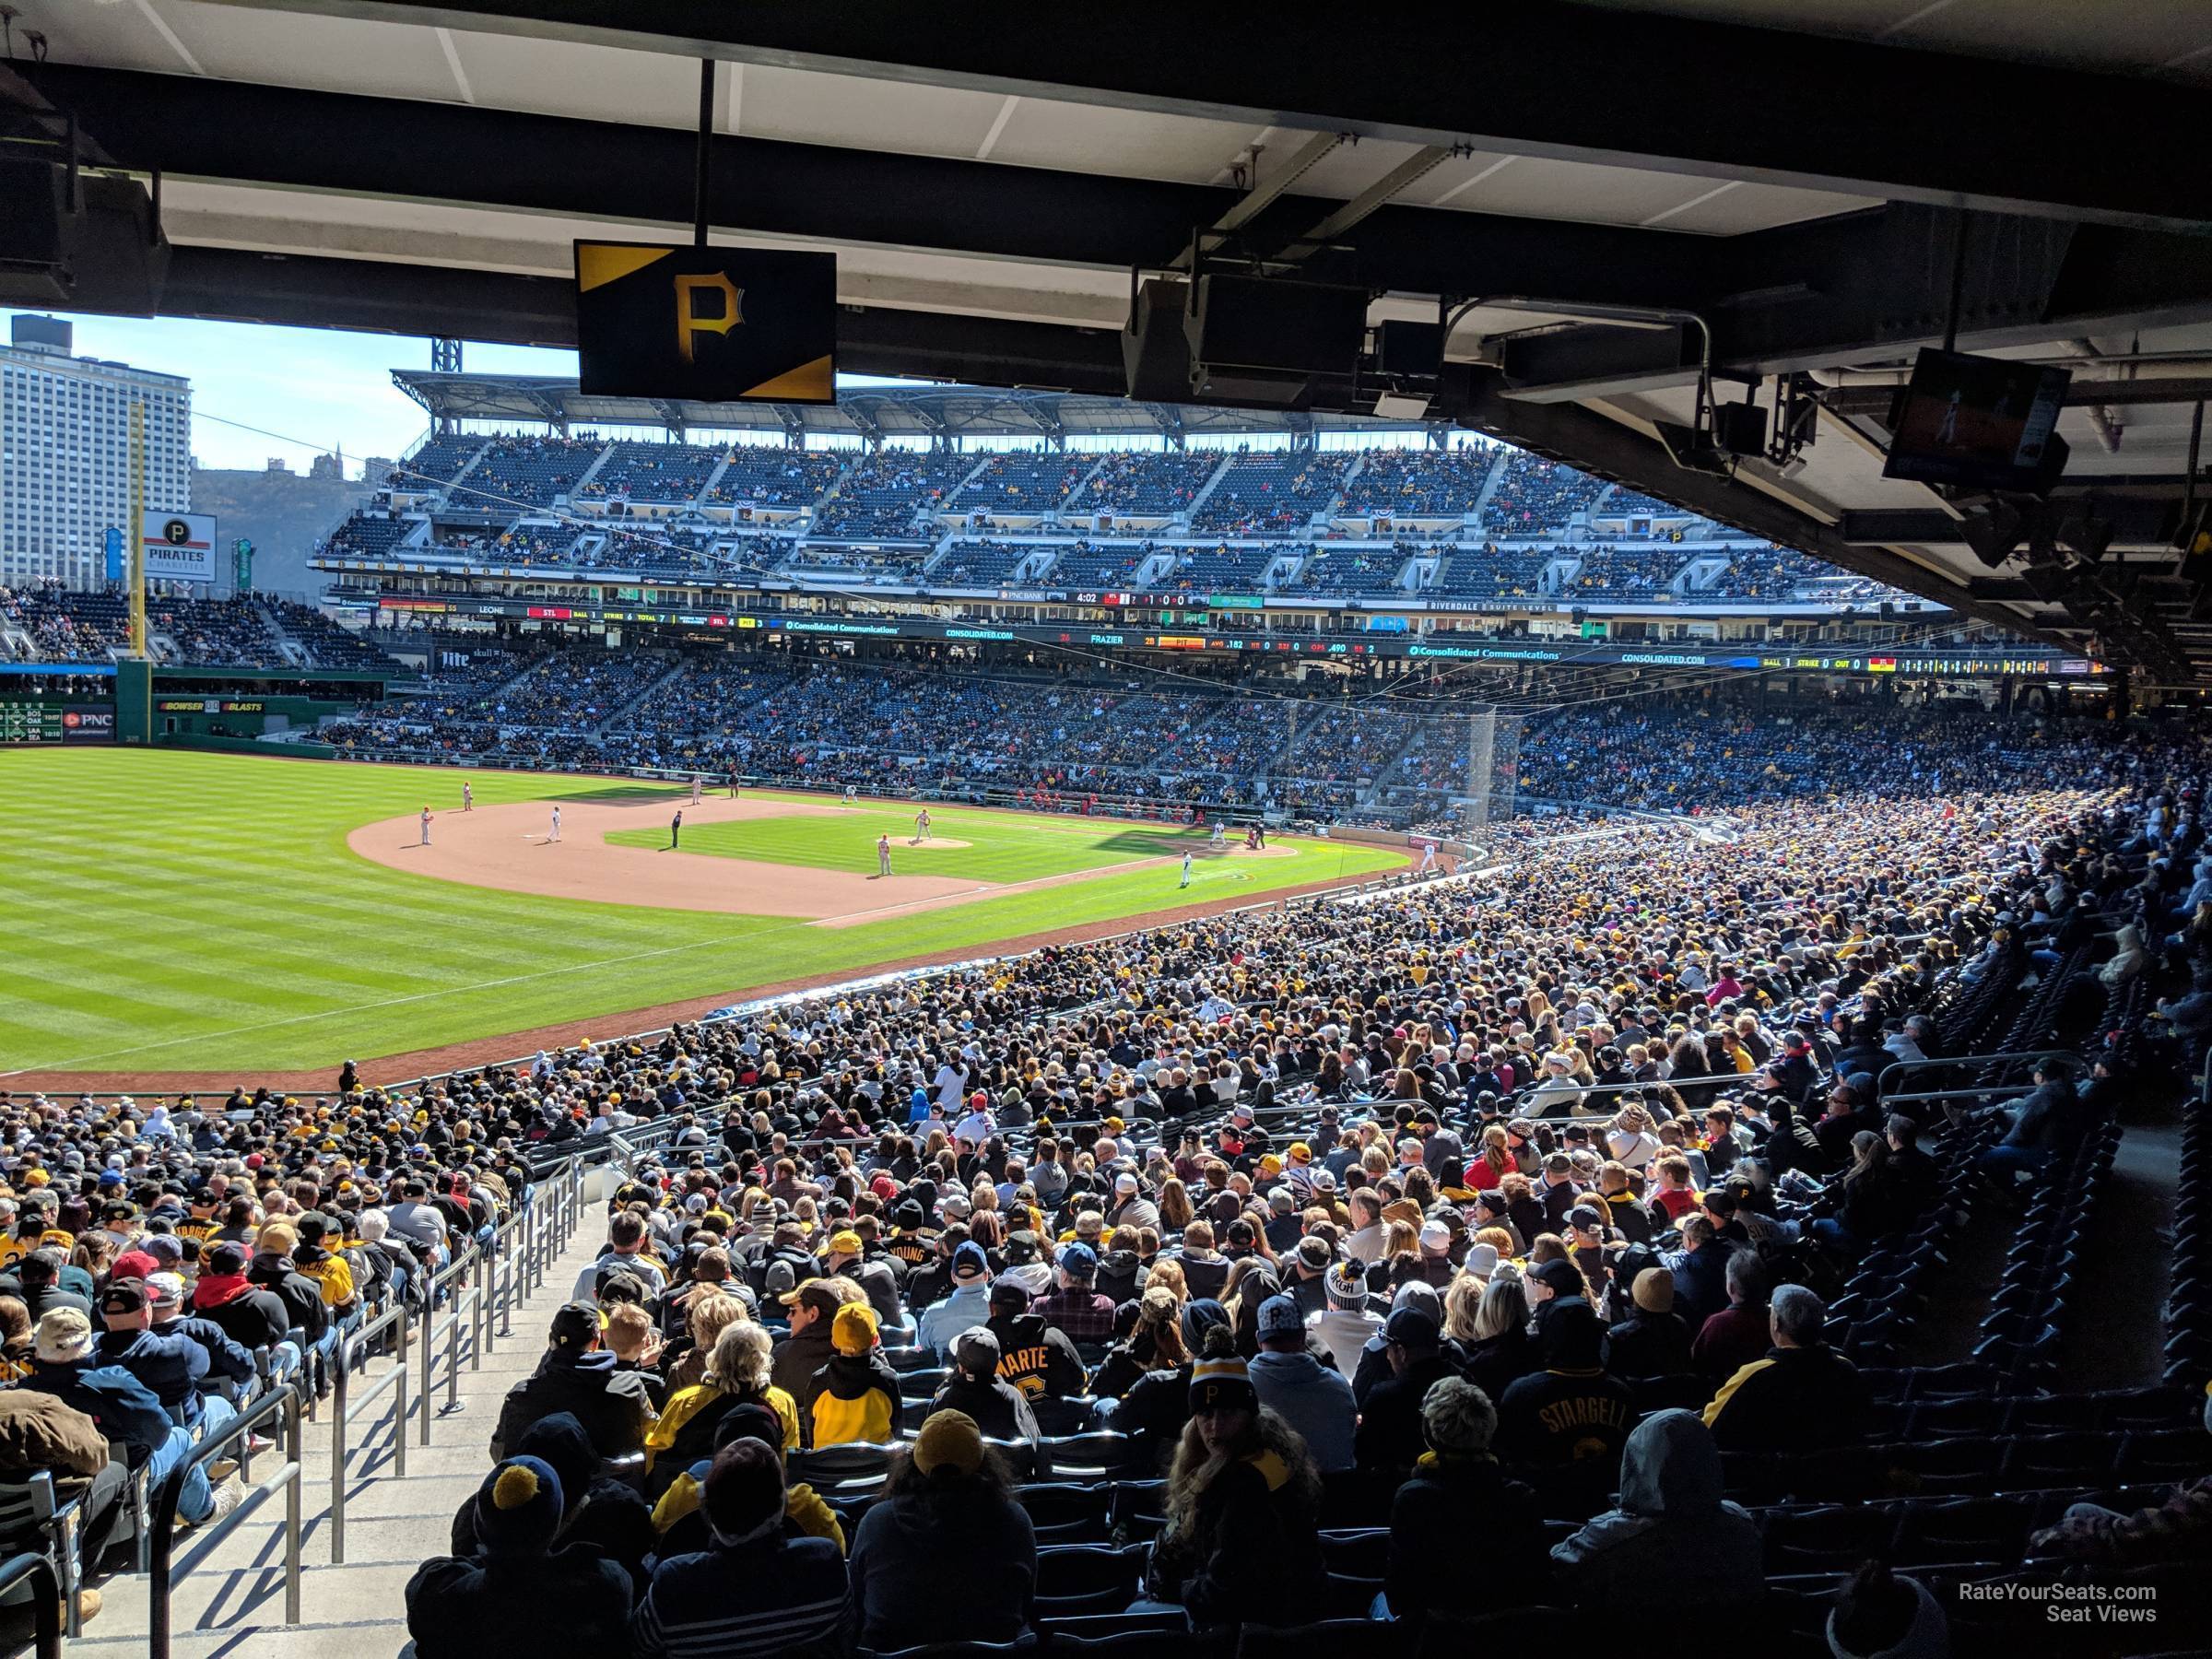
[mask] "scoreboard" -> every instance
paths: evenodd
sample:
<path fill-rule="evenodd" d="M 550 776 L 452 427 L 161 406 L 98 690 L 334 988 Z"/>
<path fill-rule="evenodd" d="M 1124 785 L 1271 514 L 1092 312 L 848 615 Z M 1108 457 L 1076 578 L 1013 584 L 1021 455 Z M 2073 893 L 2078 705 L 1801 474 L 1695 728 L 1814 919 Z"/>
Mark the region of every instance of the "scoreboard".
<path fill-rule="evenodd" d="M 0 698 L 0 745 L 72 745 L 112 743 L 114 737 L 114 710 L 111 703 L 66 703 Z"/>

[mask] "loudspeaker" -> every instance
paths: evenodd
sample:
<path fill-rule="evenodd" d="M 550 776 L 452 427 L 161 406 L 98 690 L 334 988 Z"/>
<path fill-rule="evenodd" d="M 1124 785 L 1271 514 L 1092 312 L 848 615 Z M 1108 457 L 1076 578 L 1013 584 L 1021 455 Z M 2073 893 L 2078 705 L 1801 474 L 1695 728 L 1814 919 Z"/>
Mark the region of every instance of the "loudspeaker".
<path fill-rule="evenodd" d="M 1188 284 L 1181 281 L 1146 280 L 1139 288 L 1122 342 L 1128 397 L 1142 402 L 1186 402 L 1191 396 L 1191 362 L 1183 327 Z"/>
<path fill-rule="evenodd" d="M 1756 404 L 1747 401 L 1743 403 L 1716 405 L 1713 409 L 1713 436 L 1718 447 L 1733 455 L 1747 456 L 1763 453 L 1766 445 L 1767 412 Z"/>
<path fill-rule="evenodd" d="M 1579 627 L 1588 619 L 1587 608 L 1583 606 L 1575 606 L 1571 608 L 1571 621 Z"/>
<path fill-rule="evenodd" d="M 135 180 L 79 172 L 75 200 L 71 199 L 66 168 L 45 159 L 0 159 L 0 302 L 66 304 L 84 310 L 150 314 L 157 309 L 170 253 L 147 192 Z"/>
<path fill-rule="evenodd" d="M 1368 296 L 1366 288 L 1310 284 L 1216 272 L 1198 278 L 1194 306 L 1183 319 L 1192 360 L 1208 370 L 1252 370 L 1297 374 L 1351 374 L 1365 339 Z"/>
<path fill-rule="evenodd" d="M 1385 320 L 1376 329 L 1376 367 L 1381 374 L 1394 379 L 1433 379 L 1441 372 L 1445 340 L 1441 324 L 1403 320 Z"/>
<path fill-rule="evenodd" d="M 1896 607 L 1894 602 L 1883 601 L 1878 607 L 1878 615 L 1880 619 L 1886 622 L 1894 620 L 1896 617 Z"/>

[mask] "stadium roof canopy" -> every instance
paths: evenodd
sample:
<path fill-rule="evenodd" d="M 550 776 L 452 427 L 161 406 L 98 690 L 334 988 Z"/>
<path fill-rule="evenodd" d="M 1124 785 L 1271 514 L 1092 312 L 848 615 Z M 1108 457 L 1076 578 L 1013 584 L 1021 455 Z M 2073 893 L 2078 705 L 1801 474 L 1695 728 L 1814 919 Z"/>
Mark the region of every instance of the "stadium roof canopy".
<path fill-rule="evenodd" d="M 171 259 L 163 312 L 506 341 L 572 343 L 571 239 L 680 241 L 689 228 L 701 58 L 714 59 L 708 218 L 717 241 L 838 251 L 843 371 L 1114 396 L 1125 387 L 1119 339 L 1134 275 L 1168 272 L 1202 231 L 1227 254 L 1371 291 L 1371 320 L 1435 318 L 1441 301 L 1464 302 L 1447 354 L 1465 370 L 1452 418 L 1971 612 L 2173 673 L 2212 647 L 2165 552 L 2196 401 L 2212 392 L 2212 15 L 2200 0 L 1618 0 L 1618 4 L 1276 7 L 971 0 L 959 7 L 679 0 L 18 0 L 17 60 L 0 70 L 0 107 L 65 112 L 106 161 L 160 181 Z M 2102 563 L 2069 571 L 2062 549 L 1992 570 L 1968 549 L 1957 503 L 1880 474 L 1891 382 L 1950 315 L 1961 347 L 2072 363 L 2067 496 L 2113 532 Z M 1805 374 L 1816 442 L 1786 465 L 1745 458 L 1724 477 L 1674 468 L 1653 425 L 1688 418 L 1706 338 L 1721 395 Z M 50 62 L 24 61 L 28 29 L 43 31 Z"/>
<path fill-rule="evenodd" d="M 1393 432 L 1420 441 L 1430 428 L 1420 421 L 1389 420 L 1334 410 L 1284 411 L 1159 404 L 1112 396 L 942 383 L 845 385 L 834 406 L 760 403 L 713 403 L 584 394 L 574 378 L 394 370 L 392 379 L 435 418 L 576 427 L 627 426 L 859 438 L 997 438 L 1039 441 L 1078 435 L 1138 439 L 1169 436 L 1283 434 L 1287 430 Z"/>

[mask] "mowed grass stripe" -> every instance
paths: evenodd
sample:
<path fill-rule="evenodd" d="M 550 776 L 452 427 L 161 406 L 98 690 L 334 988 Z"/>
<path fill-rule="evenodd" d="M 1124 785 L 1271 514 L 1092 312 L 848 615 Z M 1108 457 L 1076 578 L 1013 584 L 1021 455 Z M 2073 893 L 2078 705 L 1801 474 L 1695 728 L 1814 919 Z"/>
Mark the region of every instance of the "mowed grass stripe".
<path fill-rule="evenodd" d="M 1179 893 L 1170 865 L 831 931 L 781 918 L 715 915 L 547 899 L 474 888 L 367 864 L 344 845 L 353 828 L 431 806 L 441 817 L 457 811 L 464 780 L 480 803 L 607 798 L 593 781 L 450 769 L 366 767 L 182 751 L 0 751 L 0 795 L 18 808 L 0 826 L 10 901 L 0 909 L 0 1069 L 302 1069 L 695 998 L 730 996 L 778 980 L 859 971 L 903 956 L 979 954 L 993 942 L 1081 922 L 1130 918 L 1194 900 L 1245 896 L 1399 862 L 1377 850 L 1307 845 L 1292 859 L 1199 863 L 1194 889 Z M 900 865 L 1007 883 L 1175 852 L 1189 838 L 1169 829 L 932 807 L 936 831 L 973 846 L 912 857 Z M 912 811 L 878 807 L 755 821 L 812 841 L 778 861 L 872 870 L 874 834 L 912 835 Z M 645 812 L 688 798 L 680 788 L 644 794 Z"/>
<path fill-rule="evenodd" d="M 860 809 L 736 820 L 687 827 L 682 847 L 691 853 L 873 875 L 877 869 L 877 837 L 888 837 L 894 871 L 1005 884 L 1171 855 L 1204 841 L 1204 834 L 1143 828 L 1104 820 L 1040 820 L 1011 813 L 982 813 L 948 807 L 932 811 L 932 836 L 969 841 L 964 848 L 913 847 L 914 816 L 896 811 Z M 669 833 L 665 826 L 617 831 L 606 838 L 613 844 L 665 848 Z"/>

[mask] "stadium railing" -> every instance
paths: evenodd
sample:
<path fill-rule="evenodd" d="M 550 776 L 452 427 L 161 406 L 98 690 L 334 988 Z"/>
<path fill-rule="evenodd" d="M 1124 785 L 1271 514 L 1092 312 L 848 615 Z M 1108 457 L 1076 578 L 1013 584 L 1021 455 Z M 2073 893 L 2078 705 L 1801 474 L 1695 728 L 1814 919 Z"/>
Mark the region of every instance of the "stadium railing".
<path fill-rule="evenodd" d="M 53 1560 L 33 1551 L 18 1554 L 0 1563 L 0 1597 L 5 1597 L 21 1584 L 29 1583 L 33 1611 L 35 1638 L 33 1650 L 39 1659 L 59 1659 L 62 1650 L 62 1583 Z"/>
<path fill-rule="evenodd" d="M 544 1280 L 582 1219 L 582 1159 L 572 1159 L 534 1184 L 516 1212 L 483 1243 L 473 1242 L 449 1266 L 424 1279 L 419 1300 L 402 1300 L 344 1338 L 339 1347 L 331 1398 L 331 1485 L 327 1509 L 332 1564 L 344 1563 L 347 1473 L 352 1461 L 388 1423 L 394 1473 L 406 1476 L 410 1418 L 421 1446 L 430 1445 L 438 1389 L 444 1387 L 447 1413 L 457 1408 L 460 1371 L 480 1369 L 483 1356 L 512 1332 L 513 1312 Z M 171 1594 L 242 1522 L 281 1489 L 288 1500 L 284 1529 L 285 1623 L 300 1623 L 300 1557 L 304 1525 L 302 1427 L 307 1409 L 301 1388 L 285 1385 L 253 1402 L 223 1434 L 203 1441 L 169 1477 L 153 1499 L 148 1556 L 149 1659 L 166 1659 L 171 1650 Z M 244 1474 L 250 1466 L 251 1438 L 257 1427 L 281 1418 L 285 1465 L 250 1490 L 239 1508 L 198 1535 L 182 1559 L 173 1556 L 177 1506 L 189 1471 L 233 1454 Z M 388 1371 L 357 1395 L 351 1375 L 389 1336 L 394 1362 Z"/>
<path fill-rule="evenodd" d="M 287 1510 L 284 1532 L 284 1622 L 294 1626 L 300 1621 L 300 1557 L 303 1464 L 301 1446 L 301 1398 L 299 1390 L 288 1386 L 272 1392 L 247 1408 L 219 1435 L 205 1440 L 168 1475 L 156 1497 L 149 1583 L 148 1659 L 170 1659 L 171 1638 L 171 1595 L 176 1585 L 200 1567 L 232 1533 L 279 1491 L 285 1495 Z M 253 1434 L 261 1425 L 281 1419 L 283 1465 L 252 1488 L 233 1511 L 197 1534 L 182 1559 L 174 1555 L 177 1512 L 188 1477 L 226 1453 L 233 1455 L 242 1477 L 250 1470 Z"/>
<path fill-rule="evenodd" d="M 1937 1098 L 1956 1098 L 1975 1089 L 1943 1089 L 1931 1094 L 1889 1095 L 1888 1087 L 1891 1078 L 1903 1073 L 1948 1067 L 2002 1065 L 2007 1066 L 2022 1062 L 2042 1062 L 2055 1059 L 2077 1062 L 2077 1056 L 2064 1049 L 2041 1048 L 1954 1057 L 1933 1057 L 1916 1061 L 1896 1061 L 1884 1067 L 1877 1077 L 1877 1092 L 1886 1104 L 1900 1100 L 1914 1100 Z M 2017 1091 L 2021 1086 L 2018 1081 L 1982 1088 L 1978 1092 L 1999 1093 Z"/>

